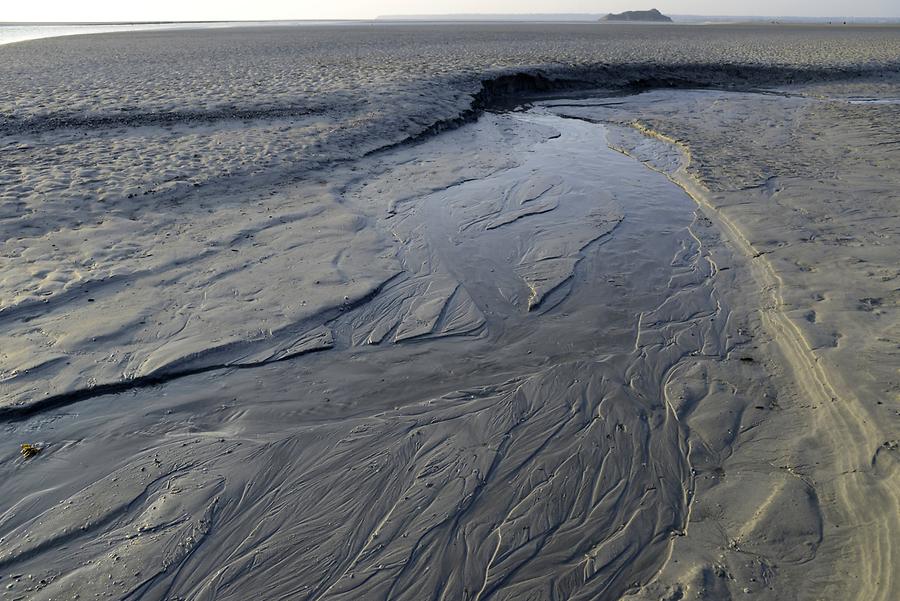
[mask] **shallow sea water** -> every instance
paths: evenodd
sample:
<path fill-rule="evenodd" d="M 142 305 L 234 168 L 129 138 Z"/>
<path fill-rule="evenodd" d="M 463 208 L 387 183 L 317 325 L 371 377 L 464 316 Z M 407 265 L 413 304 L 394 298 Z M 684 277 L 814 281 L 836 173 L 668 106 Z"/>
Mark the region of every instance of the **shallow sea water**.
<path fill-rule="evenodd" d="M 250 22 L 237 22 L 185 23 L 150 23 L 90 24 L 22 24 L 0 23 L 0 45 L 46 38 L 105 33 L 157 31 L 199 30 L 230 28 L 232 27 L 275 26 L 293 27 L 300 26 L 327 26 L 331 22 L 311 21 Z"/>

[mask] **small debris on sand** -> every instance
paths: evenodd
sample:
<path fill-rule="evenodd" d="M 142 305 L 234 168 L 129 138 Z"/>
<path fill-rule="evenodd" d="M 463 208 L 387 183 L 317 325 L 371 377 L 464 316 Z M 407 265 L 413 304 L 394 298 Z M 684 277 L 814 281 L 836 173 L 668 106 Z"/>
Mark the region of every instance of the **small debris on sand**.
<path fill-rule="evenodd" d="M 29 459 L 41 453 L 43 449 L 41 446 L 26 443 L 21 444 L 20 453 L 25 459 Z"/>

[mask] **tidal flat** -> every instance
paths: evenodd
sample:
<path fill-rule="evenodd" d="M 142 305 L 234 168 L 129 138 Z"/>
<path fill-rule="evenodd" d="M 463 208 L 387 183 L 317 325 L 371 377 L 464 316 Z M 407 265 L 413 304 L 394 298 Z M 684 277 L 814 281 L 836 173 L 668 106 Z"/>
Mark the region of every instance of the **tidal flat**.
<path fill-rule="evenodd" d="M 114 33 L 39 40 L 0 46 L 0 569 L 0 599 L 601 599 L 638 601 L 690 599 L 896 599 L 900 524 L 900 131 L 900 27 L 775 25 L 380 24 L 368 26 L 292 26 Z"/>

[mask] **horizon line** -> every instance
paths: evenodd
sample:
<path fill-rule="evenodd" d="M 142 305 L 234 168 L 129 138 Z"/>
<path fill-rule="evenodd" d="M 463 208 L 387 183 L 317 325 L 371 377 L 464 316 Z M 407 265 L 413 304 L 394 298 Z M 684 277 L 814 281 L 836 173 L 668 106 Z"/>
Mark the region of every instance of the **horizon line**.
<path fill-rule="evenodd" d="M 553 13 L 549 12 L 515 13 L 446 13 L 424 14 L 389 14 L 368 18 L 289 18 L 267 19 L 196 19 L 182 20 L 168 19 L 146 20 L 84 21 L 0 21 L 0 26 L 20 26 L 24 25 L 41 26 L 135 25 L 198 24 L 221 23 L 276 23 L 307 22 L 314 23 L 331 22 L 338 23 L 342 22 L 353 23 L 398 20 L 460 19 L 475 20 L 482 18 L 493 20 L 524 18 L 556 17 L 562 19 L 566 17 L 598 17 L 618 13 L 600 12 L 573 12 Z M 900 15 L 896 16 L 813 15 L 733 14 L 688 14 L 668 13 L 669 17 L 684 18 L 732 19 L 798 19 L 835 20 L 844 19 L 887 20 L 900 21 Z"/>

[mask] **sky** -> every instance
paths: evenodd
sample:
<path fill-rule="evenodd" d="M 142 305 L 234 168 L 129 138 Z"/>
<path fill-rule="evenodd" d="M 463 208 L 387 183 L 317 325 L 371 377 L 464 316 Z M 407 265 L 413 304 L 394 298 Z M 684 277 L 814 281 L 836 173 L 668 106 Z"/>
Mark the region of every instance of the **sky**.
<path fill-rule="evenodd" d="M 384 15 L 494 13 L 604 13 L 655 7 L 668 14 L 764 16 L 855 17 L 900 17 L 900 0 L 712 0 L 515 0 L 205 0 L 0 0 L 0 22 L 32 21 L 78 22 L 132 21 L 316 19 L 368 19 Z"/>

